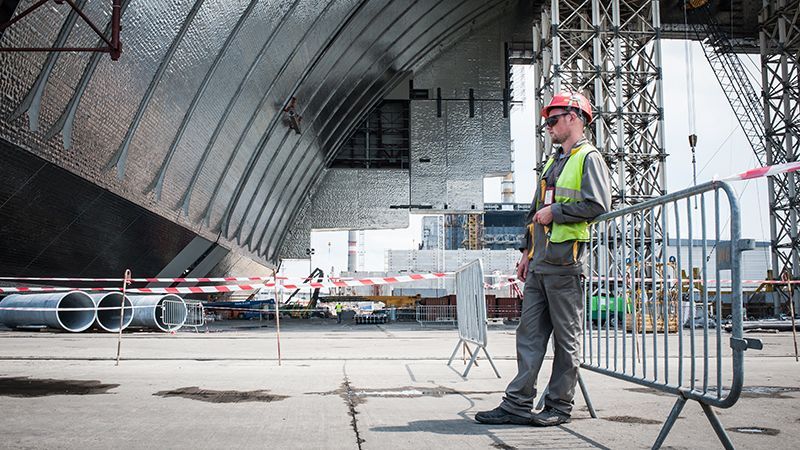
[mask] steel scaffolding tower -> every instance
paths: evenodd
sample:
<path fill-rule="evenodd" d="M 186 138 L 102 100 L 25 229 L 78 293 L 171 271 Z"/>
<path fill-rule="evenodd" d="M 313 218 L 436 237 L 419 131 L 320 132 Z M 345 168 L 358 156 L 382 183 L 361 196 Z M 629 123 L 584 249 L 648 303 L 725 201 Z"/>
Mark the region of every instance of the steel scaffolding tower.
<path fill-rule="evenodd" d="M 535 25 L 533 33 L 536 111 L 549 102 L 555 91 L 568 90 L 584 93 L 595 107 L 595 118 L 589 129 L 596 146 L 603 153 L 612 172 L 615 205 L 632 204 L 664 194 L 666 190 L 665 164 L 666 154 L 664 150 L 659 1 L 627 2 L 616 0 L 552 0 L 549 8 L 542 11 L 541 25 Z M 550 148 L 549 138 L 541 126 L 543 121 L 538 116 L 536 145 L 537 167 L 541 167 Z"/>
<path fill-rule="evenodd" d="M 766 156 L 768 165 L 797 161 L 800 154 L 800 58 L 800 0 L 763 0 L 763 8 L 760 15 L 760 30 L 759 34 L 762 71 L 762 83 L 766 140 Z M 793 280 L 800 279 L 800 239 L 798 235 L 798 219 L 800 215 L 800 174 L 790 173 L 768 177 L 773 272 L 775 279 L 788 272 Z M 800 289 L 795 289 L 795 302 L 800 305 Z"/>
<path fill-rule="evenodd" d="M 595 107 L 595 117 L 587 133 L 604 156 L 612 175 L 612 198 L 615 209 L 666 194 L 666 189 L 661 58 L 659 1 L 583 0 L 552 0 L 549 7 L 543 7 L 541 25 L 533 26 L 535 107 L 537 112 L 549 102 L 555 92 L 566 90 L 583 93 Z M 660 255 L 664 247 L 661 210 L 654 217 L 638 218 L 632 223 L 618 223 L 618 229 L 603 231 L 621 242 L 613 247 L 620 253 L 614 260 L 621 266 L 628 265 L 627 261 L 652 261 L 651 257 Z M 541 169 L 552 147 L 547 134 L 542 128 L 542 118 L 537 116 L 537 138 L 535 142 L 537 170 Z M 643 248 L 626 248 L 626 236 L 646 237 L 647 245 Z M 637 269 L 651 274 L 653 267 L 636 264 Z M 621 273 L 629 273 L 629 267 L 620 267 Z M 594 248 L 591 254 L 598 255 L 600 249 Z"/>

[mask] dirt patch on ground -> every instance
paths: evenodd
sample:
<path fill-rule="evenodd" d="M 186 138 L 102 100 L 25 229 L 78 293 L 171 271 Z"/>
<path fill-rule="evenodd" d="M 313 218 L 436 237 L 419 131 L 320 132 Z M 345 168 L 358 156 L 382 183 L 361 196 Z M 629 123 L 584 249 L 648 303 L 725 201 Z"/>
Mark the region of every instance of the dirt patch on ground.
<path fill-rule="evenodd" d="M 743 386 L 741 397 L 746 398 L 764 398 L 787 399 L 792 399 L 796 397 L 789 395 L 785 395 L 788 393 L 800 392 L 800 387 L 772 386 Z"/>
<path fill-rule="evenodd" d="M 729 431 L 746 434 L 754 435 L 758 435 L 775 436 L 779 434 L 780 430 L 770 428 L 758 427 L 735 427 L 726 429 Z"/>
<path fill-rule="evenodd" d="M 611 416 L 609 417 L 603 417 L 604 420 L 615 422 L 635 424 L 661 424 L 662 422 L 657 420 L 647 419 L 638 417 L 630 416 Z"/>
<path fill-rule="evenodd" d="M 156 392 L 153 396 L 170 397 L 178 397 L 214 403 L 264 402 L 272 402 L 286 399 L 288 396 L 272 394 L 266 390 L 243 391 L 227 390 L 221 391 L 215 390 L 201 389 L 198 387 L 185 387 L 172 390 Z"/>
<path fill-rule="evenodd" d="M 47 379 L 37 379 L 25 377 L 0 377 L 0 396 L 17 397 L 25 398 L 30 397 L 40 397 L 56 395 L 85 395 L 106 394 L 111 389 L 117 388 L 120 384 L 104 384 L 96 380 L 69 380 Z"/>

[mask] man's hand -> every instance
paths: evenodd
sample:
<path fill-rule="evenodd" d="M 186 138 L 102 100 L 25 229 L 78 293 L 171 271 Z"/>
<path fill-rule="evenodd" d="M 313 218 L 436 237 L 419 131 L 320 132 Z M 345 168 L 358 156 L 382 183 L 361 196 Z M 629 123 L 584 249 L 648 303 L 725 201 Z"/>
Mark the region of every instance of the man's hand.
<path fill-rule="evenodd" d="M 533 223 L 538 223 L 542 225 L 549 225 L 553 220 L 553 214 L 551 208 L 551 204 L 542 208 L 536 212 L 533 218 Z"/>
<path fill-rule="evenodd" d="M 517 279 L 524 282 L 526 279 L 528 270 L 529 262 L 527 251 L 524 251 L 521 258 L 517 266 Z"/>

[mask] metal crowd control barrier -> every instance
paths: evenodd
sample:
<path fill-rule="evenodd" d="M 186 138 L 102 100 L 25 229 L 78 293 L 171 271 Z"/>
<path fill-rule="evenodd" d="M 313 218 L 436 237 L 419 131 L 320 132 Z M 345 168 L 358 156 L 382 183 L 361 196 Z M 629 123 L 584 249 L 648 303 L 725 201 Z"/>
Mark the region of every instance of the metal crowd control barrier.
<path fill-rule="evenodd" d="M 192 300 L 185 300 L 186 306 L 186 319 L 183 325 L 185 327 L 193 327 L 197 333 L 200 327 L 205 326 L 205 313 L 203 305 L 200 301 Z"/>
<path fill-rule="evenodd" d="M 471 358 L 462 376 L 466 377 L 475 361 L 481 348 L 499 379 L 500 375 L 486 349 L 487 341 L 487 315 L 484 288 L 484 276 L 481 260 L 475 260 L 456 271 L 455 277 L 459 340 L 448 362 L 449 367 L 462 344 L 467 349 L 467 343 L 473 343 L 476 347 L 471 353 Z"/>
<path fill-rule="evenodd" d="M 162 313 L 163 323 L 169 331 L 173 331 L 177 330 L 183 326 L 188 318 L 188 306 L 186 302 L 181 299 L 177 300 L 172 300 L 168 299 L 163 301 L 161 305 Z"/>
<path fill-rule="evenodd" d="M 455 325 L 457 322 L 457 315 L 456 306 L 452 305 L 416 305 L 416 320 L 421 326 L 432 325 Z"/>
<path fill-rule="evenodd" d="M 761 349 L 761 341 L 743 338 L 742 323 L 741 252 L 753 247 L 751 243 L 740 238 L 740 210 L 733 190 L 724 182 L 710 182 L 599 216 L 591 226 L 589 269 L 591 274 L 587 282 L 586 314 L 584 326 L 582 368 L 675 395 L 677 399 L 653 446 L 657 449 L 661 446 L 687 400 L 695 400 L 700 404 L 718 437 L 726 448 L 734 447 L 712 407 L 729 408 L 736 403 L 742 390 L 744 374 L 743 353 L 747 348 Z M 732 279 L 730 299 L 731 335 L 725 347 L 720 324 L 724 313 L 720 285 L 709 286 L 708 279 L 719 280 L 725 278 Z M 732 361 L 731 368 L 722 363 L 724 358 Z M 727 224 L 722 219 L 726 212 L 730 216 Z M 709 273 L 714 253 L 713 275 Z M 721 271 L 730 271 L 729 276 L 722 276 Z"/>

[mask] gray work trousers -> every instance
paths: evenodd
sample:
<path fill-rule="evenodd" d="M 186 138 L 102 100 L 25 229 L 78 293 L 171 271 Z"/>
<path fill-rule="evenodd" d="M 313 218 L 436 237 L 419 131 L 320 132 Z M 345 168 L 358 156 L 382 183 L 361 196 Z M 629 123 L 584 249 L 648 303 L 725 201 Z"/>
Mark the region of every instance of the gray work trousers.
<path fill-rule="evenodd" d="M 580 275 L 540 275 L 530 271 L 526 280 L 520 322 L 516 332 L 516 342 L 518 373 L 507 387 L 501 408 L 508 412 L 524 417 L 531 417 L 536 390 L 536 382 L 546 351 L 551 332 L 554 337 L 554 355 L 552 371 L 544 404 L 567 414 L 571 413 L 578 373 L 584 305 Z"/>

